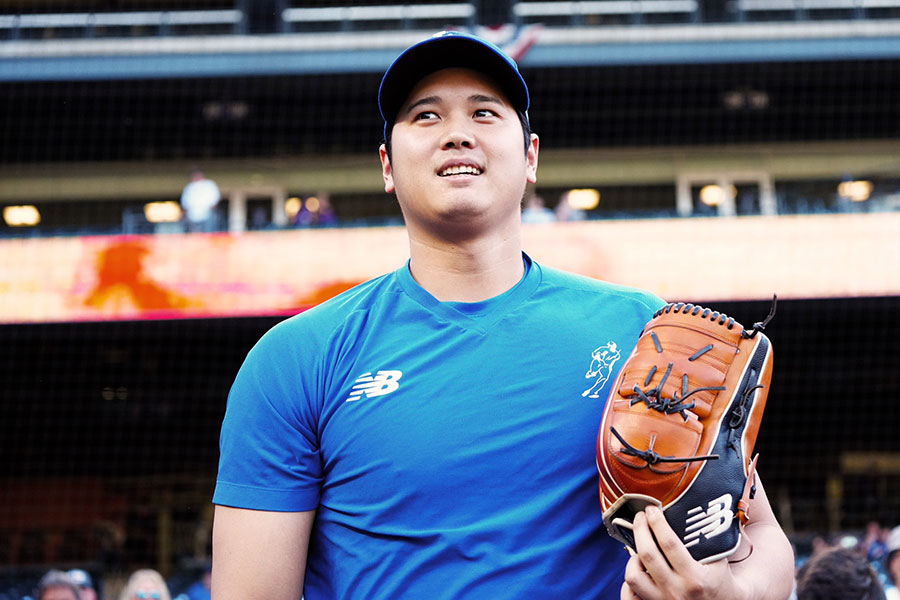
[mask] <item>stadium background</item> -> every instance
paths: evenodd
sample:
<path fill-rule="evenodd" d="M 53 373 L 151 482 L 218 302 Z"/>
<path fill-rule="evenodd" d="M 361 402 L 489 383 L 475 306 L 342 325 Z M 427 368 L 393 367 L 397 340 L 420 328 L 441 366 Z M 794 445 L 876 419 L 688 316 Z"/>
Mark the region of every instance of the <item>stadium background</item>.
<path fill-rule="evenodd" d="M 900 360 L 894 336 L 900 331 L 900 218 L 900 3 L 889 0 L 688 0 L 565 2 L 382 3 L 377 9 L 357 1 L 222 0 L 0 1 L 0 336 L 0 598 L 19 598 L 48 567 L 87 567 L 111 594 L 127 572 L 142 565 L 157 568 L 178 588 L 208 560 L 218 429 L 229 386 L 247 350 L 272 324 L 366 277 L 400 265 L 405 251 L 397 202 L 383 193 L 376 151 L 382 132 L 374 97 L 382 71 L 403 47 L 441 28 L 467 29 L 491 38 L 517 57 L 532 92 L 532 125 L 542 138 L 537 193 L 553 208 L 578 189 L 597 190 L 600 200 L 583 221 L 526 226 L 526 248 L 539 260 L 716 307 L 748 325 L 766 316 L 774 292 L 781 298 L 770 331 L 776 351 L 776 375 L 759 441 L 760 466 L 777 514 L 803 556 L 814 537 L 860 536 L 869 522 L 900 525 Z M 176 202 L 193 166 L 200 166 L 223 190 L 223 233 L 186 235 L 178 222 L 152 222 L 146 204 Z M 311 198 L 329 198 L 340 221 L 328 227 L 293 226 L 289 218 Z M 40 223 L 15 226 L 16 215 L 36 214 Z M 724 200 L 707 204 L 711 184 Z"/>

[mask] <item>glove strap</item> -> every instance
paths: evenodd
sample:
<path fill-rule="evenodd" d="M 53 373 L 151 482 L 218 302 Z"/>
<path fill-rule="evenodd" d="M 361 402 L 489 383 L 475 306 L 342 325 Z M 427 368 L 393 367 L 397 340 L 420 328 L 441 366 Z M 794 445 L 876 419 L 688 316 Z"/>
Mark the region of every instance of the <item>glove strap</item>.
<path fill-rule="evenodd" d="M 760 454 L 756 454 L 749 463 L 748 468 L 748 475 L 742 496 L 737 505 L 737 515 L 740 520 L 741 525 L 746 524 L 750 516 L 750 511 L 749 502 L 755 497 L 756 491 L 756 465 Z"/>

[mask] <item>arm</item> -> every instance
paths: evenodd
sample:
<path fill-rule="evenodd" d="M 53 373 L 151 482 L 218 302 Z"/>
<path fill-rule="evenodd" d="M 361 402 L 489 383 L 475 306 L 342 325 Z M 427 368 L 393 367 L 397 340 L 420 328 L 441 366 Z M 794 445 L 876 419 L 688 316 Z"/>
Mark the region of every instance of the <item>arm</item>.
<path fill-rule="evenodd" d="M 275 512 L 240 509 L 218 505 L 216 509 L 213 530 L 212 597 L 216 600 L 298 600 L 302 594 L 306 566 L 308 543 L 316 511 L 296 512 Z"/>
<path fill-rule="evenodd" d="M 778 524 L 761 483 L 757 476 L 757 495 L 750 505 L 750 519 L 745 527 L 742 545 L 732 557 L 707 564 L 701 564 L 693 559 L 666 521 L 660 509 L 651 506 L 634 518 L 634 533 L 638 553 L 629 560 L 621 593 L 621 599 L 660 600 L 674 598 L 745 600 L 786 600 L 790 595 L 793 584 L 794 561 L 790 543 Z M 654 543 L 654 535 L 659 545 Z"/>

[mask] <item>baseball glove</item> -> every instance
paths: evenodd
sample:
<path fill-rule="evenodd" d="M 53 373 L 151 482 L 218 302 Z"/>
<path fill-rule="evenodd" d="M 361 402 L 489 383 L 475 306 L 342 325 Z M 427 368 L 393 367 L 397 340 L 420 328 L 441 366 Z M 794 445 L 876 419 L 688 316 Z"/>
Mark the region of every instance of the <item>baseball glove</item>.
<path fill-rule="evenodd" d="M 729 316 L 690 303 L 667 304 L 646 325 L 635 348 L 623 366 L 608 398 L 597 442 L 597 463 L 600 475 L 600 495 L 604 521 L 611 536 L 634 552 L 633 517 L 651 503 L 661 508 L 667 520 L 696 560 L 705 563 L 727 557 L 737 550 L 748 514 L 748 501 L 755 495 L 755 458 L 750 458 L 760 426 L 771 378 L 773 359 L 771 343 L 762 331 L 774 314 L 775 302 L 768 317 L 748 331 Z"/>

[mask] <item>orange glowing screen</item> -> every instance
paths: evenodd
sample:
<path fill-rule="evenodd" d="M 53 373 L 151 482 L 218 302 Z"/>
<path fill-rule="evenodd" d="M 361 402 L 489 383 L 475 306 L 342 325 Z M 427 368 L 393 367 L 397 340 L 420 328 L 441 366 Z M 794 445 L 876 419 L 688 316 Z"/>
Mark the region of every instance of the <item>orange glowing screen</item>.
<path fill-rule="evenodd" d="M 409 257 L 406 232 L 400 227 L 280 231 L 276 232 L 18 239 L 0 240 L 0 323 L 211 317 L 297 313 L 361 282 L 401 267 Z M 776 292 L 780 298 L 895 295 L 900 293 L 900 269 L 889 268 L 900 254 L 900 213 L 792 217 L 603 221 L 526 225 L 522 236 L 525 249 L 535 260 L 584 275 L 648 289 L 669 300 L 697 301 L 770 298 Z"/>

